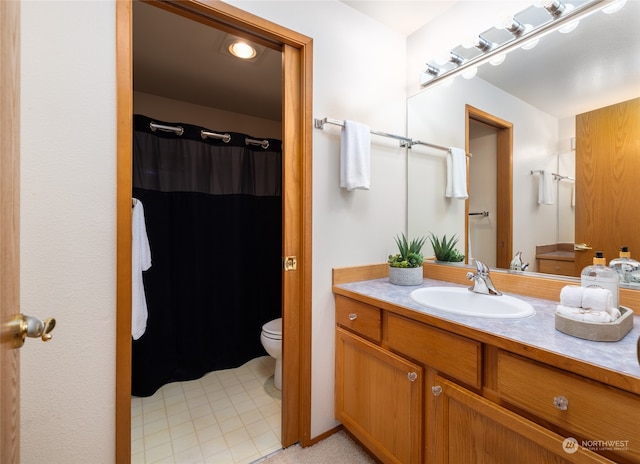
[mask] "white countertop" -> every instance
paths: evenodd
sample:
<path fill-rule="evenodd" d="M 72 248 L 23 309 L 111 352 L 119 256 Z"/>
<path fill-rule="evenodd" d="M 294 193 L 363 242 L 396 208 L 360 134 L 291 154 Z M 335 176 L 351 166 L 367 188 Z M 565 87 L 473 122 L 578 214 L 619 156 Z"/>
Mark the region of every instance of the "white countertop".
<path fill-rule="evenodd" d="M 536 315 L 522 319 L 494 319 L 460 315 L 427 308 L 411 300 L 410 293 L 417 288 L 432 286 L 443 286 L 462 287 L 454 283 L 424 278 L 422 286 L 401 286 L 390 284 L 388 278 L 383 278 L 335 285 L 335 287 L 435 317 L 493 335 L 495 335 L 607 369 L 640 379 L 640 365 L 637 358 L 637 341 L 640 336 L 640 318 L 635 308 L 634 327 L 622 340 L 615 342 L 599 342 L 581 339 L 563 333 L 555 329 L 555 308 L 558 302 L 512 294 L 508 294 L 530 303 L 536 311 Z M 486 298 L 500 298 L 493 295 Z"/>

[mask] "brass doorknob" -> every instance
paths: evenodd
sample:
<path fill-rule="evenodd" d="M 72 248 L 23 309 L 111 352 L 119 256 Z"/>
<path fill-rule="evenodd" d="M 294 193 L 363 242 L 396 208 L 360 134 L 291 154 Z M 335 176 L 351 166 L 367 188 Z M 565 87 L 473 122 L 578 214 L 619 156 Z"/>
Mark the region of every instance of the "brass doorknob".
<path fill-rule="evenodd" d="M 56 322 L 54 318 L 48 318 L 43 321 L 34 317 L 18 314 L 13 319 L 10 324 L 12 329 L 14 340 L 14 347 L 17 348 L 23 347 L 26 337 L 39 338 L 46 342 L 52 338 L 51 331 L 54 329 Z"/>

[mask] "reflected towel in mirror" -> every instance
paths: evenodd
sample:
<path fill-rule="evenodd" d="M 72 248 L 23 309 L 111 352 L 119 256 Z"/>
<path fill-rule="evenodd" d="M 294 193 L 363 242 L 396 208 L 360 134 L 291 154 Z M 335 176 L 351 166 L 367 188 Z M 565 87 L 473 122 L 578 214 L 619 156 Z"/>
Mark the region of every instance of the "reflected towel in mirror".
<path fill-rule="evenodd" d="M 546 171 L 542 170 L 540 174 L 539 181 L 538 204 L 553 205 L 554 203 L 553 177 L 551 172 Z"/>
<path fill-rule="evenodd" d="M 447 180 L 445 194 L 446 197 L 460 199 L 468 199 L 467 186 L 466 163 L 466 151 L 460 148 L 450 147 L 448 151 L 446 160 L 447 166 Z"/>

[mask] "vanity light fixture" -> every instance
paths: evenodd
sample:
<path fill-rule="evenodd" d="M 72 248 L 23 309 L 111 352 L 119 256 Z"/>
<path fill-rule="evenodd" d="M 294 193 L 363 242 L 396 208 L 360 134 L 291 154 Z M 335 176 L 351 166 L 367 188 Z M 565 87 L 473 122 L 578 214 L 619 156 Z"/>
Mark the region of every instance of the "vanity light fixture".
<path fill-rule="evenodd" d="M 543 0 L 542 5 L 550 14 L 556 17 L 562 15 L 566 8 L 566 5 L 560 0 Z"/>
<path fill-rule="evenodd" d="M 440 71 L 437 67 L 427 64 L 427 66 L 425 72 L 430 75 L 436 77 L 439 75 Z"/>
<path fill-rule="evenodd" d="M 448 62 L 438 65 L 428 61 L 425 71 L 420 75 L 420 87 L 425 88 L 462 73 L 476 75 L 470 69 L 492 61 L 499 62 L 498 55 L 503 55 L 516 48 L 532 49 L 539 39 L 551 33 L 563 29 L 565 33 L 576 27 L 580 19 L 599 11 L 613 12 L 614 8 L 620 9 L 627 0 L 588 0 L 579 2 L 576 6 L 564 2 L 560 0 L 543 0 L 536 6 L 532 6 L 508 18 L 502 25 L 485 31 L 452 50 Z M 505 30 L 511 33 L 506 35 Z M 464 72 L 469 69 L 468 73 Z"/>
<path fill-rule="evenodd" d="M 470 38 L 461 45 L 466 48 L 473 48 L 473 47 L 477 48 L 483 52 L 487 52 L 493 48 L 493 44 L 484 38 L 480 35 Z"/>
<path fill-rule="evenodd" d="M 450 53 L 450 57 L 449 61 L 459 66 L 460 65 L 464 62 L 464 58 L 458 54 L 452 51 Z"/>
<path fill-rule="evenodd" d="M 519 21 L 515 18 L 510 16 L 502 19 L 495 27 L 504 29 L 508 31 L 516 37 L 526 32 L 526 26 Z"/>

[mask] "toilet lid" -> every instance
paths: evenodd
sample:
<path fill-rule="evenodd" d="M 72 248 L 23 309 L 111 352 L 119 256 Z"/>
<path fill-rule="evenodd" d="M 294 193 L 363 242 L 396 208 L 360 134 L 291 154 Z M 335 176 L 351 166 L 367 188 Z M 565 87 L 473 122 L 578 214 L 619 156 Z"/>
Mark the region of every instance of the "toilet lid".
<path fill-rule="evenodd" d="M 269 335 L 271 338 L 278 337 L 282 337 L 282 318 L 278 318 L 267 323 L 263 325 L 262 330 L 265 334 Z"/>

